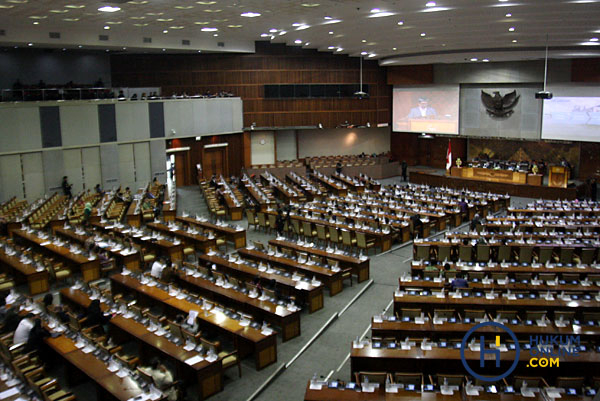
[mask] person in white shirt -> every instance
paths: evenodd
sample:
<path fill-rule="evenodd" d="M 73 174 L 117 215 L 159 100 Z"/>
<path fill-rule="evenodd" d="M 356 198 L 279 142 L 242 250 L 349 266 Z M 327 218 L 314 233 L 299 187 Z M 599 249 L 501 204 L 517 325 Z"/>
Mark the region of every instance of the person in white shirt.
<path fill-rule="evenodd" d="M 157 259 L 153 264 L 151 268 L 151 275 L 156 278 L 160 279 L 167 264 L 163 262 L 165 261 L 161 259 L 162 260 Z"/>
<path fill-rule="evenodd" d="M 178 398 L 177 389 L 173 386 L 174 380 L 173 374 L 157 359 L 153 359 L 151 362 L 149 367 L 144 369 L 152 378 L 155 385 L 158 389 L 162 391 L 166 394 L 169 401 L 176 401 Z"/>
<path fill-rule="evenodd" d="M 27 343 L 29 336 L 30 332 L 34 325 L 33 320 L 33 314 L 27 314 L 19 323 L 15 331 L 13 339 L 13 344 L 18 344 Z"/>

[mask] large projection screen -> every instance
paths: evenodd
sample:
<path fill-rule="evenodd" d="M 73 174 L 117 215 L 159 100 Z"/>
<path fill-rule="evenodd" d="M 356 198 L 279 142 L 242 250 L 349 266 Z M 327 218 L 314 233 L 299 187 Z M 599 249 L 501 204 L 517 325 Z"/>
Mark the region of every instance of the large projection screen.
<path fill-rule="evenodd" d="M 400 132 L 435 133 L 440 134 L 458 134 L 459 112 L 459 85 L 451 86 L 426 86 L 394 87 L 393 94 L 393 131 Z"/>
<path fill-rule="evenodd" d="M 547 139 L 592 142 L 600 142 L 600 86 L 561 86 L 548 89 L 553 93 L 553 99 L 544 101 L 542 129 L 542 139 Z"/>

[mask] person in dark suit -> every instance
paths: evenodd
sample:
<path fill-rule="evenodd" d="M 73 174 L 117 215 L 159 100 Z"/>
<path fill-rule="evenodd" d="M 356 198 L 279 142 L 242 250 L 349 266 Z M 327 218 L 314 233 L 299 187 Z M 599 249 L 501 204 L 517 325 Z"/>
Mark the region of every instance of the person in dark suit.
<path fill-rule="evenodd" d="M 407 180 L 407 170 L 408 166 L 406 161 L 404 160 L 403 160 L 401 165 L 403 181 L 406 182 Z"/>
<path fill-rule="evenodd" d="M 63 176 L 62 182 L 61 187 L 62 185 L 63 194 L 67 196 L 68 196 L 69 199 L 72 198 L 71 187 L 72 189 L 72 184 L 69 184 L 67 176 Z"/>
<path fill-rule="evenodd" d="M 433 118 L 437 116 L 437 114 L 434 108 L 428 106 L 428 98 L 418 98 L 418 107 L 412 108 L 409 113 L 407 117 L 409 119 L 418 119 L 422 118 L 425 119 L 429 118 Z"/>
<path fill-rule="evenodd" d="M 97 299 L 92 300 L 86 311 L 85 318 L 86 316 L 85 326 L 93 326 L 98 325 L 102 326 L 106 324 L 110 320 L 111 316 L 109 315 L 105 315 L 102 311 L 100 307 L 100 301 Z"/>

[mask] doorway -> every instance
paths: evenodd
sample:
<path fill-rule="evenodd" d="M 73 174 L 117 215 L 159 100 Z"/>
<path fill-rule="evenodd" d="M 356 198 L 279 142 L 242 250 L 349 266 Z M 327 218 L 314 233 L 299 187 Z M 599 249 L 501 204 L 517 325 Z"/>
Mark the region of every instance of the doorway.
<path fill-rule="evenodd" d="M 209 179 L 214 175 L 218 176 L 221 175 L 228 176 L 228 164 L 227 143 L 223 144 L 205 145 L 203 149 L 202 162 L 202 168 L 205 179 Z"/>
<path fill-rule="evenodd" d="M 177 187 L 192 185 L 193 183 L 190 172 L 191 171 L 190 166 L 189 148 L 178 148 L 176 149 L 171 149 L 167 150 L 167 176 L 168 182 L 172 182 Z"/>

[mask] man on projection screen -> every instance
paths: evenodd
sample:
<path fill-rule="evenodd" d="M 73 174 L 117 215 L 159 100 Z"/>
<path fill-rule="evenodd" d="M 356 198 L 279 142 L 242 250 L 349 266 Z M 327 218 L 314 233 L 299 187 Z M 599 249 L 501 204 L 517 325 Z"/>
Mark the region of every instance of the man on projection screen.
<path fill-rule="evenodd" d="M 436 116 L 437 114 L 434 108 L 428 106 L 428 98 L 418 98 L 418 107 L 412 108 L 407 118 L 409 119 L 426 118 L 431 118 Z"/>

